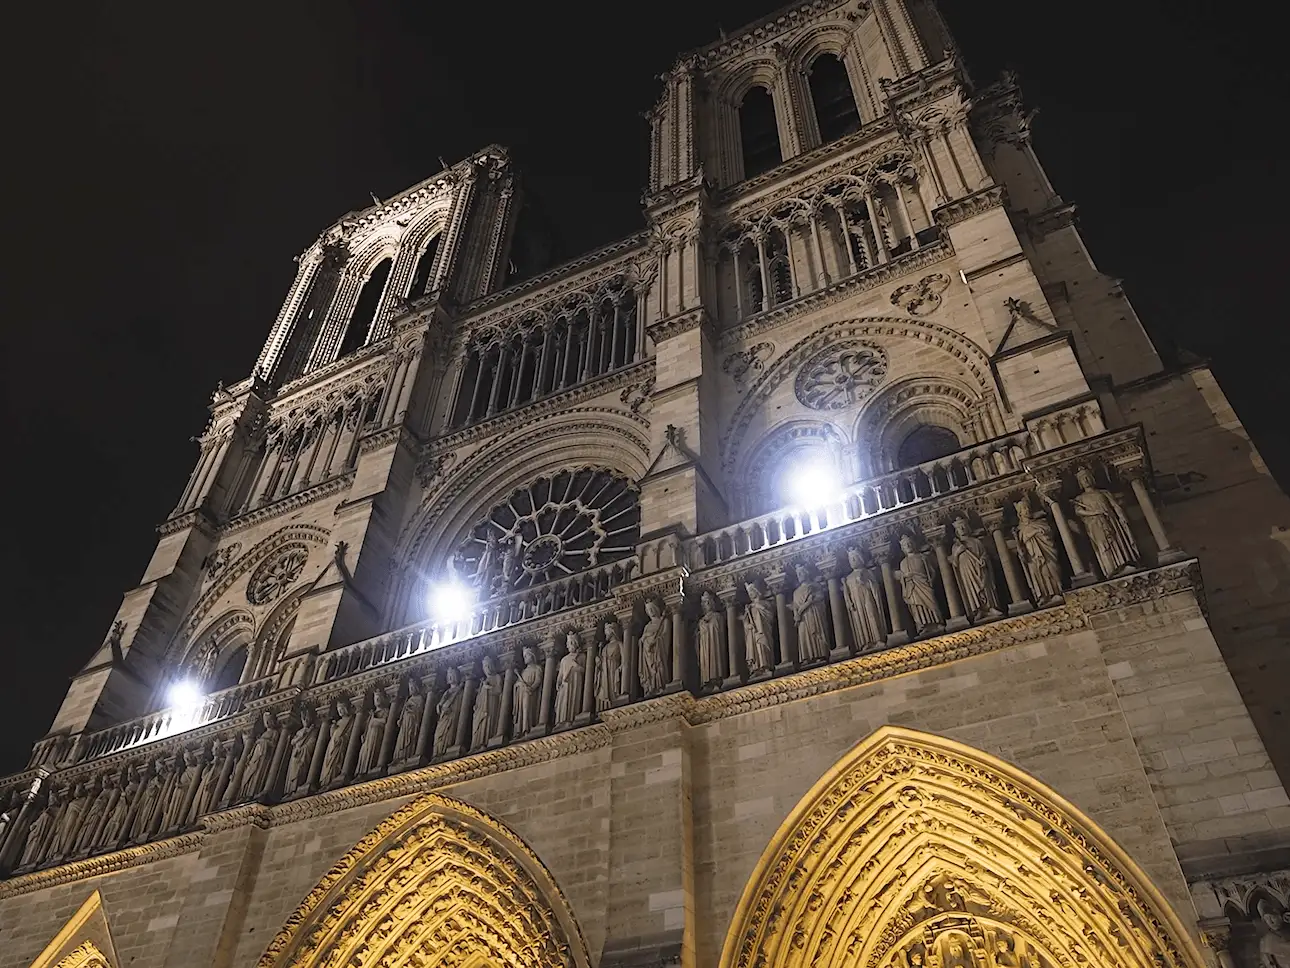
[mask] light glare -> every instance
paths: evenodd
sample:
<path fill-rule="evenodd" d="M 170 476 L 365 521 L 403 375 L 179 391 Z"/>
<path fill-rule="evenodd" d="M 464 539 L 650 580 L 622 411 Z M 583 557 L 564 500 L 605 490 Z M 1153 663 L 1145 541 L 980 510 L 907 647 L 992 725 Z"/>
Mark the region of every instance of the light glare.
<path fill-rule="evenodd" d="M 805 509 L 815 509 L 840 500 L 842 488 L 835 470 L 828 462 L 816 460 L 805 463 L 791 471 L 787 479 L 787 497 L 794 504 Z"/>
<path fill-rule="evenodd" d="M 470 616 L 474 603 L 473 589 L 460 582 L 448 581 L 434 585 L 431 590 L 429 600 L 432 615 L 437 621 L 448 624 L 464 620 Z"/>
<path fill-rule="evenodd" d="M 170 707 L 182 710 L 189 710 L 199 705 L 205 698 L 200 688 L 194 683 L 188 680 L 182 680 L 172 684 L 168 689 L 167 697 Z"/>

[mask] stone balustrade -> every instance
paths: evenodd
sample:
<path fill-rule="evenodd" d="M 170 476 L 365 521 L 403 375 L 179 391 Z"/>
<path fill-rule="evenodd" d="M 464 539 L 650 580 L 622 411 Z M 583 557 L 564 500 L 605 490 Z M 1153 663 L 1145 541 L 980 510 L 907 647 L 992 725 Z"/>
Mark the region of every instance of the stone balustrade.
<path fill-rule="evenodd" d="M 1003 438 L 946 464 L 869 482 L 849 494 L 864 512 L 755 547 L 665 565 L 636 575 L 621 561 L 548 586 L 485 603 L 458 629 L 419 625 L 321 655 L 310 673 L 254 683 L 212 697 L 182 733 L 165 712 L 83 737 L 70 755 L 0 783 L 0 871 L 26 871 L 173 835 L 197 826 L 202 817 L 245 803 L 275 803 L 593 723 L 604 709 L 683 690 L 704 694 L 740 689 L 754 682 L 1053 607 L 1089 585 L 1177 560 L 1150 499 L 1141 429 L 1136 427 L 1103 434 L 1027 457 L 1024 438 Z M 900 498 L 873 511 L 866 499 L 886 494 Z M 948 466 L 962 467 L 972 479 L 937 476 Z M 675 544 L 692 552 L 713 535 Z"/>

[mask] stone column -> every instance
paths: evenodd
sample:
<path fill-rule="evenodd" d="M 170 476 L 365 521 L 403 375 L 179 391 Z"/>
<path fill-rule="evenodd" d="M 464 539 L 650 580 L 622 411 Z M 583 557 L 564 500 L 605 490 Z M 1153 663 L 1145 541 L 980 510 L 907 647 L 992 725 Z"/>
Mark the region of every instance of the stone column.
<path fill-rule="evenodd" d="M 353 777 L 366 723 L 373 704 L 373 698 L 363 693 L 355 700 L 350 701 L 354 714 L 354 719 L 348 739 L 347 749 L 340 776 L 334 779 L 332 786 L 341 786 L 350 782 Z"/>
<path fill-rule="evenodd" d="M 1230 950 L 1230 920 L 1226 918 L 1213 918 L 1200 921 L 1202 943 L 1213 952 L 1220 968 L 1234 968 L 1234 962 Z"/>
<path fill-rule="evenodd" d="M 1095 583 L 1097 579 L 1086 567 L 1070 529 L 1069 523 L 1057 498 L 1060 488 L 1060 480 L 1040 482 L 1040 494 L 1050 511 L 1072 568 L 1072 589 Z"/>
<path fill-rule="evenodd" d="M 820 570 L 827 580 L 831 619 L 833 627 L 833 647 L 830 653 L 830 661 L 839 661 L 850 657 L 856 651 L 856 644 L 850 641 L 851 635 L 850 623 L 847 617 L 841 585 L 841 578 L 845 570 L 836 552 L 831 551 L 818 562 Z"/>
<path fill-rule="evenodd" d="M 623 641 L 622 676 L 620 688 L 622 697 L 618 704 L 625 704 L 640 698 L 638 643 L 634 626 L 634 606 L 621 602 L 616 613 L 619 621 Z"/>
<path fill-rule="evenodd" d="M 475 669 L 475 664 L 471 662 L 458 666 L 462 681 L 462 701 L 458 711 L 458 720 L 456 728 L 456 741 L 454 746 L 448 750 L 447 758 L 455 758 L 469 751 L 474 704 L 478 686 L 478 674 Z"/>
<path fill-rule="evenodd" d="M 437 674 L 433 672 L 422 679 L 422 690 L 426 700 L 419 726 L 417 739 L 414 754 L 414 762 L 418 764 L 424 763 L 428 757 L 431 747 L 435 714 L 440 691 L 437 685 Z"/>
<path fill-rule="evenodd" d="M 879 564 L 888 606 L 889 617 L 892 631 L 888 634 L 887 643 L 888 647 L 906 644 L 910 639 L 905 623 L 902 603 L 896 589 L 894 575 L 891 562 L 892 556 L 888 540 L 884 540 L 870 547 L 872 556 Z"/>
<path fill-rule="evenodd" d="M 580 710 L 573 720 L 574 725 L 584 725 L 591 722 L 596 713 L 595 686 L 596 667 L 599 660 L 599 624 L 604 620 L 598 619 L 590 627 L 578 631 L 579 637 L 586 657 L 584 675 L 583 691 Z"/>
<path fill-rule="evenodd" d="M 541 650 L 544 657 L 544 671 L 539 714 L 538 726 L 535 732 L 539 734 L 544 734 L 550 731 L 553 708 L 552 708 L 555 679 L 557 670 L 558 655 L 561 647 L 559 643 L 554 637 L 541 645 Z"/>
<path fill-rule="evenodd" d="M 676 596 L 669 596 L 664 603 L 671 615 L 672 654 L 671 659 L 671 677 L 661 694 L 666 694 L 681 691 L 687 687 L 690 677 L 688 673 L 689 665 L 689 632 L 685 614 L 685 601 L 683 593 Z"/>
<path fill-rule="evenodd" d="M 796 630 L 788 605 L 788 575 L 783 571 L 767 576 L 767 584 L 775 597 L 778 633 L 781 655 L 776 670 L 777 674 L 785 674 L 793 671 L 797 668 Z"/>
<path fill-rule="evenodd" d="M 275 720 L 278 727 L 278 733 L 264 795 L 266 799 L 276 800 L 281 792 L 284 763 L 290 744 L 290 740 L 295 728 L 303 728 L 293 711 L 289 709 L 276 714 Z"/>
<path fill-rule="evenodd" d="M 934 550 L 950 614 L 945 627 L 948 632 L 968 628 L 969 622 L 966 616 L 957 584 L 957 580 L 950 563 L 945 545 L 945 526 L 941 525 L 926 529 L 925 534 Z"/>
<path fill-rule="evenodd" d="M 379 772 L 384 773 L 388 766 L 393 753 L 393 748 L 396 741 L 399 718 L 401 707 L 397 700 L 400 687 L 397 681 L 393 686 L 386 687 L 387 709 L 387 718 L 383 732 L 381 746 L 377 763 Z"/>
<path fill-rule="evenodd" d="M 1186 553 L 1174 548 L 1170 543 L 1151 496 L 1145 478 L 1145 469 L 1139 465 L 1123 471 L 1128 478 L 1135 498 L 1150 530 L 1157 547 L 1158 564 L 1162 565 L 1178 561 L 1187 557 Z"/>
<path fill-rule="evenodd" d="M 493 748 L 505 745 L 513 714 L 513 696 L 516 677 L 516 664 L 517 658 L 513 650 L 507 649 L 498 656 L 504 672 L 504 684 L 499 713 L 498 729 L 489 740 L 488 747 Z"/>
<path fill-rule="evenodd" d="M 1015 560 L 1003 529 L 1003 509 L 994 509 L 983 514 L 982 519 L 992 536 L 995 547 L 1004 572 L 1010 600 L 1007 610 L 1008 615 L 1023 614 L 1032 611 L 1034 607 L 1028 598 L 1026 586 L 1021 577 Z"/>
<path fill-rule="evenodd" d="M 722 689 L 731 689 L 747 681 L 746 653 L 742 635 L 743 629 L 742 622 L 738 616 L 737 588 L 732 584 L 718 590 L 717 594 L 724 606 L 726 618 L 726 635 L 728 674 L 722 684 Z"/>

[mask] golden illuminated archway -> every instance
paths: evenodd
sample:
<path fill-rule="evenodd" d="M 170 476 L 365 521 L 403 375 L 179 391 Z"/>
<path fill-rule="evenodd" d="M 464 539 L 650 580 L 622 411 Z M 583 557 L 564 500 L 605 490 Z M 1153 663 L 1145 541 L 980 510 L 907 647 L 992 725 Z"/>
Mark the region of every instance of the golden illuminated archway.
<path fill-rule="evenodd" d="M 1184 928 L 1146 877 L 1106 835 L 1074 807 L 1029 776 L 999 760 L 951 740 L 894 727 L 884 727 L 849 753 L 811 790 L 776 833 L 744 891 L 726 939 L 720 968 L 1079 968 L 1201 968 L 1205 964 Z"/>
<path fill-rule="evenodd" d="M 589 968 L 585 942 L 562 894 L 535 854 L 507 827 L 465 803 L 439 795 L 428 795 L 400 809 L 360 842 L 324 877 L 260 958 L 260 968 L 342 968 L 353 965 L 415 964 L 421 968 Z"/>

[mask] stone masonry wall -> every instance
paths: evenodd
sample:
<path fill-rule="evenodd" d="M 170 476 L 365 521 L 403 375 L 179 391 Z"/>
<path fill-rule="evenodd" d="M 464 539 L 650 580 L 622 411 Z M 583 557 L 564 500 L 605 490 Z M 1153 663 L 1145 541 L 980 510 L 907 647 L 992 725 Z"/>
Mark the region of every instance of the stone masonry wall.
<path fill-rule="evenodd" d="M 598 733 L 605 745 L 439 789 L 479 807 L 517 831 L 546 863 L 574 909 L 597 963 L 622 963 L 633 952 L 694 950 L 697 966 L 715 966 L 735 906 L 764 848 L 804 794 L 846 751 L 888 722 L 948 736 L 1014 763 L 1090 814 L 1147 872 L 1188 923 L 1194 919 L 1182 866 L 1244 862 L 1290 844 L 1290 809 L 1190 591 L 1131 605 L 1100 609 L 1099 588 L 1072 593 L 1089 614 L 1087 628 L 966 658 L 898 677 L 835 690 L 689 726 L 684 701 L 665 699 L 610 712 Z M 122 968 L 251 967 L 282 924 L 324 874 L 361 836 L 408 799 L 400 797 L 265 829 L 254 823 L 223 829 L 218 819 L 188 853 L 102 876 L 0 899 L 0 968 L 27 966 L 95 887 L 101 890 Z"/>

